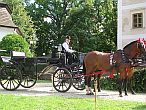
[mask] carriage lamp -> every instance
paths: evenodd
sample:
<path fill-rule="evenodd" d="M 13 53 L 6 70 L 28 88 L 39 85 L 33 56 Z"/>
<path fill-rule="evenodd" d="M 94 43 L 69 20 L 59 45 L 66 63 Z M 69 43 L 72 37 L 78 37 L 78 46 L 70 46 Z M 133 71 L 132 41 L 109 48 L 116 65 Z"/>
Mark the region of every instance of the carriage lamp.
<path fill-rule="evenodd" d="M 61 52 L 62 50 L 62 45 L 60 43 L 58 46 L 58 52 Z"/>

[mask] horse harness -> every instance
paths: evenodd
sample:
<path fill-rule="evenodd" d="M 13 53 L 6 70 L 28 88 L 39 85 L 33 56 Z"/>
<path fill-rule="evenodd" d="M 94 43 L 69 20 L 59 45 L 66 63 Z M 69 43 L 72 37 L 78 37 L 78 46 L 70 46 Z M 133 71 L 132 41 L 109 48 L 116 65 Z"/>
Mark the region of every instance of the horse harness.
<path fill-rule="evenodd" d="M 129 59 L 123 50 L 118 50 L 118 51 L 114 53 L 115 52 L 111 52 L 110 57 L 110 66 L 111 66 L 110 70 L 111 72 L 113 68 L 117 68 L 118 67 L 122 64 L 127 65 L 131 65 L 133 63 L 132 59 Z M 114 57 L 115 55 L 115 54 L 119 53 L 118 54 L 120 53 L 121 59 L 121 61 L 119 62 L 116 61 Z"/>

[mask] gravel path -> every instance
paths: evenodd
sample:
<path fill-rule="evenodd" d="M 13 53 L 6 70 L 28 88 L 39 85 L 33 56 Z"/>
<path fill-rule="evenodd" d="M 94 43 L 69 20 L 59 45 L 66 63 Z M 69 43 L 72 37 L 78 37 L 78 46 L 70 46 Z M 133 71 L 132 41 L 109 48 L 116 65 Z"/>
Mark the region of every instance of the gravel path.
<path fill-rule="evenodd" d="M 4 90 L 0 85 L 0 94 L 12 94 L 26 96 L 52 96 L 50 95 L 59 96 L 69 97 L 84 98 L 94 98 L 94 95 L 91 96 L 85 95 L 85 90 L 82 91 L 76 90 L 73 88 L 71 88 L 68 92 L 64 93 L 60 93 L 54 90 L 54 89 L 51 84 L 45 83 L 38 83 L 40 84 L 36 84 L 34 87 L 30 88 L 26 88 L 28 89 L 20 87 L 15 91 L 8 91 Z M 133 95 L 129 93 L 128 96 L 119 97 L 118 92 L 119 91 L 109 91 L 103 90 L 99 93 L 98 91 L 97 96 L 97 98 L 111 99 L 114 100 L 125 100 L 141 102 L 146 102 L 146 94 L 141 94 Z"/>

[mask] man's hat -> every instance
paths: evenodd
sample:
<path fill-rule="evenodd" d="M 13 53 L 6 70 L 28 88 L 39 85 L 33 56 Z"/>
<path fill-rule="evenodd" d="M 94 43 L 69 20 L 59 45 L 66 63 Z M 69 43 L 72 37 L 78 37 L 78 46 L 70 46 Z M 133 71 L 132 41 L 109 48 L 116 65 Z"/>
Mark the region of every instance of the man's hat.
<path fill-rule="evenodd" d="M 66 39 L 70 39 L 72 38 L 68 35 L 67 34 Z"/>

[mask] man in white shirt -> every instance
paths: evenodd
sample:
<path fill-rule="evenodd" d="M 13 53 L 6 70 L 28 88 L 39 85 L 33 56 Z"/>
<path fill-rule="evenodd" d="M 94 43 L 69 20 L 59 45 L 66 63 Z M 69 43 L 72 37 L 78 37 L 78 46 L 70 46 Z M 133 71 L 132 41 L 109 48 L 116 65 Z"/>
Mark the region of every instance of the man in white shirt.
<path fill-rule="evenodd" d="M 65 41 L 62 45 L 66 52 L 68 61 L 68 64 L 72 64 L 73 62 L 73 53 L 77 51 L 70 49 L 69 42 L 70 44 L 71 37 L 67 35 Z"/>

